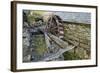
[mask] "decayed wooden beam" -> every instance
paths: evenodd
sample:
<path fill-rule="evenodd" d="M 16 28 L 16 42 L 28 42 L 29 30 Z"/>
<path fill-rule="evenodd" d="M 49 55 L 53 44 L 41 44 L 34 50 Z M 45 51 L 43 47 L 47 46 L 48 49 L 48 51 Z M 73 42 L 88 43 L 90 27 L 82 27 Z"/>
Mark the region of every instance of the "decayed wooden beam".
<path fill-rule="evenodd" d="M 60 49 L 64 49 L 68 47 L 68 43 L 55 36 L 49 33 L 48 34 L 48 35 L 50 38 L 52 40 L 58 45 L 62 48 Z"/>
<path fill-rule="evenodd" d="M 68 38 L 66 39 L 74 40 L 81 43 L 88 45 L 90 44 L 87 44 L 91 41 L 85 38 L 81 39 L 80 37 L 76 37 L 72 35 L 68 35 L 64 37 Z"/>
<path fill-rule="evenodd" d="M 88 49 L 90 48 L 90 45 L 86 45 L 86 44 L 75 41 L 68 39 L 63 39 L 66 41 L 76 46 L 79 46 L 83 48 Z"/>
<path fill-rule="evenodd" d="M 62 23 L 66 24 L 64 23 L 71 24 L 82 24 L 91 25 L 87 23 L 82 23 L 76 22 L 64 21 L 62 21 Z"/>

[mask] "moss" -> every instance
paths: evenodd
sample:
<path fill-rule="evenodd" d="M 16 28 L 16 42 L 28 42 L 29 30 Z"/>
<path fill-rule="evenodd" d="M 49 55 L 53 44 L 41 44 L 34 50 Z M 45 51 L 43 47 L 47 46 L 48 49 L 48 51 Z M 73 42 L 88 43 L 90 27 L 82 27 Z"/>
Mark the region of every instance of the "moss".
<path fill-rule="evenodd" d="M 34 35 L 36 36 L 34 40 L 35 48 L 36 51 L 38 55 L 43 55 L 46 51 L 47 50 L 44 37 L 43 35 Z"/>
<path fill-rule="evenodd" d="M 46 11 L 38 10 L 33 10 L 35 11 L 30 11 L 33 12 L 35 14 L 41 15 Z"/>
<path fill-rule="evenodd" d="M 78 55 L 72 52 L 67 52 L 69 51 L 66 52 L 62 55 L 64 55 L 64 60 L 77 60 L 81 59 Z"/>
<path fill-rule="evenodd" d="M 28 20 L 30 24 L 34 24 L 32 23 L 42 18 L 42 13 L 43 15 L 44 11 L 38 11 L 34 10 L 36 11 L 30 11 L 30 13 L 26 16 L 28 16 Z"/>

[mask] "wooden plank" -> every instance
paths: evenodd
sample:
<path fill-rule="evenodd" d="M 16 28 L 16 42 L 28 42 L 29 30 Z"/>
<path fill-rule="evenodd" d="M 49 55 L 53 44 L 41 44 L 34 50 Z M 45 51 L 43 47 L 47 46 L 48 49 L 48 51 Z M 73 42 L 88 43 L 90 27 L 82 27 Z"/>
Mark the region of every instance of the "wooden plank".
<path fill-rule="evenodd" d="M 62 23 L 73 24 L 82 24 L 91 25 L 87 23 L 82 23 L 76 22 L 64 21 L 62 21 Z"/>
<path fill-rule="evenodd" d="M 91 41 L 85 38 L 81 39 L 83 38 L 72 36 L 74 35 L 69 35 L 65 36 L 66 38 L 74 41 L 75 41 L 88 45 L 88 43 Z"/>
<path fill-rule="evenodd" d="M 79 46 L 83 48 L 88 49 L 90 48 L 90 45 L 86 45 L 86 44 L 75 41 L 74 41 L 67 39 L 63 39 L 66 41 L 76 46 Z"/>

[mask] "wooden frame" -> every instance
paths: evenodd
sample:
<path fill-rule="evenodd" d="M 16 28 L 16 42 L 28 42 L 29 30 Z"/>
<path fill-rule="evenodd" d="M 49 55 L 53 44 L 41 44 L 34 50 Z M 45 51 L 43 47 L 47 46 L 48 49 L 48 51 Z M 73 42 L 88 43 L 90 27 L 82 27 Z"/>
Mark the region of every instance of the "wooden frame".
<path fill-rule="evenodd" d="M 97 29 L 98 26 L 97 25 L 98 20 L 97 22 L 98 19 L 97 18 L 98 14 L 97 16 L 97 9 L 98 11 L 97 6 L 82 5 L 78 5 L 68 4 L 64 4 L 50 3 L 35 2 L 18 1 L 12 1 L 11 4 L 11 71 L 15 72 L 24 71 L 30 71 L 45 70 L 60 69 L 76 68 L 91 67 L 96 67 L 98 64 L 97 59 L 98 61 L 97 56 L 98 58 L 97 54 L 98 50 L 97 52 L 97 42 L 98 38 L 97 40 L 97 32 L 98 34 Z M 43 67 L 39 68 L 36 68 L 32 67 L 34 68 L 30 68 L 26 69 L 28 68 L 24 69 L 17 69 L 18 63 L 17 65 L 18 61 L 17 63 L 18 56 L 17 58 L 18 54 L 16 53 L 18 53 L 17 48 L 18 43 L 17 45 L 17 43 L 18 39 L 17 41 L 18 35 L 17 37 L 18 30 L 16 29 L 20 27 L 16 26 L 18 25 L 17 17 L 18 19 L 17 14 L 17 7 L 18 9 L 17 5 L 20 4 L 25 5 L 23 4 L 28 5 L 38 5 L 36 6 L 41 5 L 48 6 L 52 6 L 57 7 L 55 6 L 62 7 L 70 7 L 74 8 L 72 7 L 81 8 L 88 8 L 96 10 L 94 11 L 95 15 L 94 13 L 95 19 L 94 24 L 95 22 L 94 26 L 95 24 L 95 31 L 94 31 L 96 36 L 94 42 L 95 40 L 95 45 L 94 43 L 95 47 L 95 54 L 94 52 L 95 59 L 94 64 L 86 65 L 88 64 L 84 65 L 72 66 L 61 66 L 57 67 L 51 66 L 53 67 L 49 67 L 41 68 Z"/>

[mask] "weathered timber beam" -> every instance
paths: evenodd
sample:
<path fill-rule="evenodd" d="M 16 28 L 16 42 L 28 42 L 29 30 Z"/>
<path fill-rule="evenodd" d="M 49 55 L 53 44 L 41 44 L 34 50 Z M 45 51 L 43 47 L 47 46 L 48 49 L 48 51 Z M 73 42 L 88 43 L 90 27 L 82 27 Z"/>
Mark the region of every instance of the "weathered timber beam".
<path fill-rule="evenodd" d="M 73 24 L 84 24 L 89 25 L 91 24 L 85 23 L 75 22 L 65 21 L 61 21 L 62 23 Z"/>
<path fill-rule="evenodd" d="M 75 41 L 67 39 L 63 39 L 66 41 L 76 46 L 79 46 L 83 48 L 88 49 L 90 48 L 90 45 L 88 45 Z"/>
<path fill-rule="evenodd" d="M 81 39 L 83 38 L 72 36 L 73 35 L 69 35 L 65 36 L 67 39 L 74 40 L 81 43 L 88 45 L 89 41 L 90 43 L 91 41 L 85 38 Z"/>

